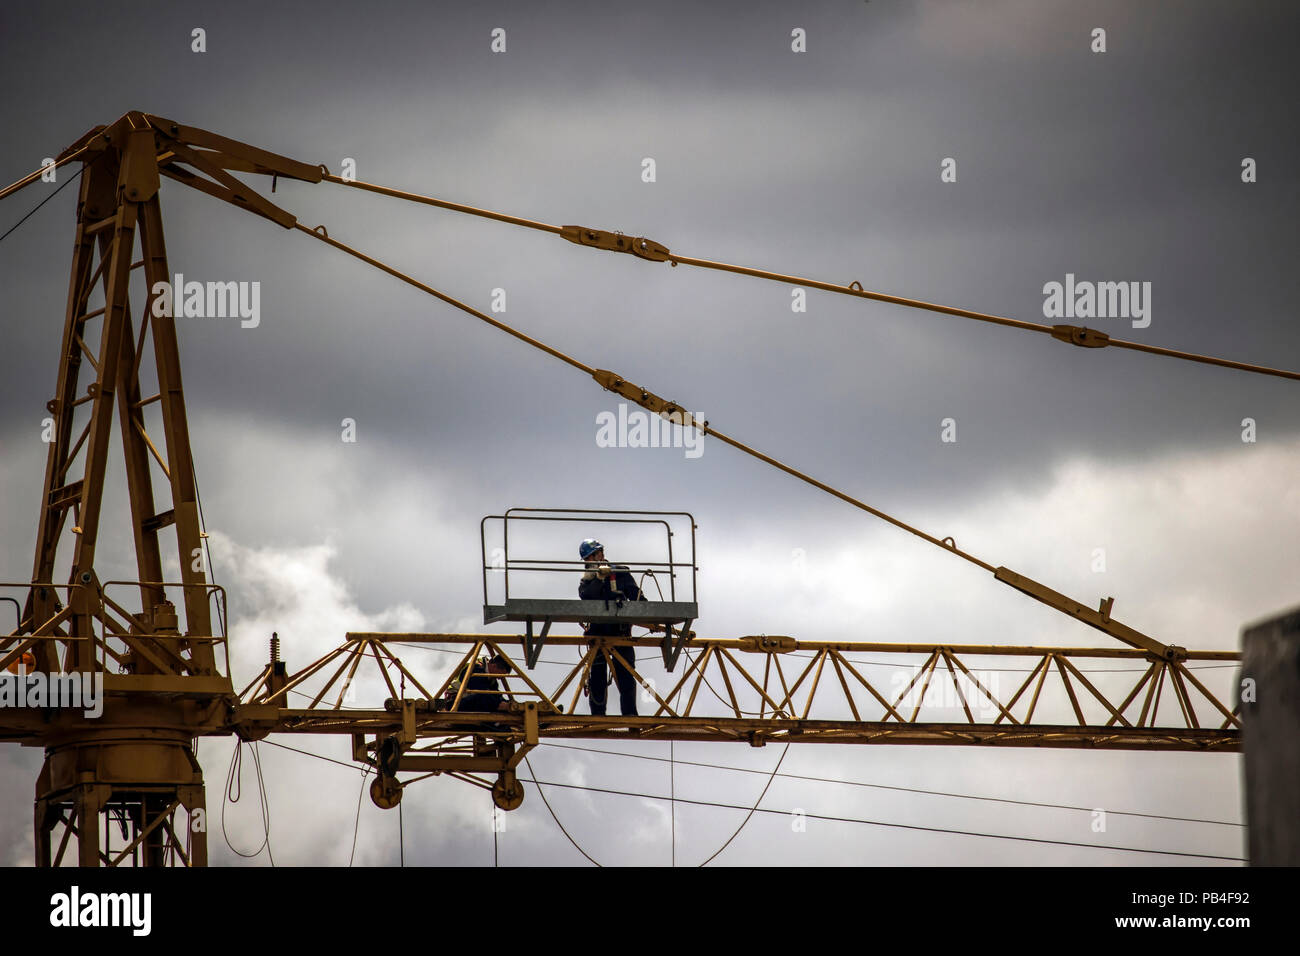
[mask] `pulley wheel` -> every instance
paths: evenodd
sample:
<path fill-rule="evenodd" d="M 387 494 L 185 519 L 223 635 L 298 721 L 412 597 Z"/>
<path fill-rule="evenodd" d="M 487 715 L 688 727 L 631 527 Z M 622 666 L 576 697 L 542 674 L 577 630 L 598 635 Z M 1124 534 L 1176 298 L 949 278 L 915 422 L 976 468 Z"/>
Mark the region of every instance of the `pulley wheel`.
<path fill-rule="evenodd" d="M 493 786 L 492 791 L 493 801 L 498 808 L 507 811 L 515 810 L 522 804 L 524 797 L 524 790 L 521 784 L 516 778 L 512 777 L 508 782 L 500 777 Z"/>
<path fill-rule="evenodd" d="M 402 787 L 395 778 L 380 776 L 375 778 L 370 785 L 370 795 L 374 804 L 381 809 L 393 809 L 401 802 L 403 791 Z"/>

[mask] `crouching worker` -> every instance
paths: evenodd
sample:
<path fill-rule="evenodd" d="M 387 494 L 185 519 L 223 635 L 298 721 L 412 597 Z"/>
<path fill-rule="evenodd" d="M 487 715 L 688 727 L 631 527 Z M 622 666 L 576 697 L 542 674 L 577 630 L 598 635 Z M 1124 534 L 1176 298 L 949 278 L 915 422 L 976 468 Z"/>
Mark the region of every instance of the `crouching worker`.
<path fill-rule="evenodd" d="M 608 565 L 601 542 L 586 538 L 580 545 L 579 554 L 586 568 L 579 586 L 579 597 L 584 600 L 614 602 L 620 606 L 625 601 L 645 600 L 626 565 Z M 621 713 L 625 716 L 637 716 L 636 683 L 633 671 L 635 664 L 635 648 L 629 644 L 610 647 L 620 697 Z M 591 665 L 588 686 L 591 715 L 605 715 L 608 684 L 606 654 L 597 652 Z M 631 637 L 631 624 L 619 622 L 597 622 L 587 626 L 584 633 L 589 637 Z"/>
<path fill-rule="evenodd" d="M 509 709 L 509 703 L 505 694 L 501 692 L 503 682 L 499 683 L 499 677 L 509 673 L 510 667 L 506 659 L 498 653 L 489 661 L 483 657 L 475 662 L 467 678 L 461 677 L 466 681 L 464 691 L 457 709 L 461 712 L 488 712 Z M 459 681 L 455 681 L 449 688 L 444 699 L 445 705 L 449 710 L 455 700 Z"/>

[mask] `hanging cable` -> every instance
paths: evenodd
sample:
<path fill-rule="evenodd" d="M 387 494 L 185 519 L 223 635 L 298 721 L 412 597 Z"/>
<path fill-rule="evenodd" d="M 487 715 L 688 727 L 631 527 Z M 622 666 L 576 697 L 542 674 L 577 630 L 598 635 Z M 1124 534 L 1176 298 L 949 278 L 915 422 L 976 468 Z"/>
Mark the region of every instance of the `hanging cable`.
<path fill-rule="evenodd" d="M 553 810 L 540 783 L 536 779 L 536 775 L 526 754 L 524 760 L 528 768 L 531 780 L 535 784 L 550 815 L 561 831 L 571 844 L 589 861 L 597 867 L 603 866 L 583 849 L 569 833 Z"/>
<path fill-rule="evenodd" d="M 672 802 L 670 804 L 671 826 L 672 852 L 671 866 L 675 868 L 676 864 L 675 839 L 675 809 L 676 805 L 675 792 L 675 760 L 674 741 L 670 740 L 670 798 Z"/>
<path fill-rule="evenodd" d="M 0 241 L 2 241 L 15 231 L 41 208 L 67 186 L 79 178 L 88 166 L 84 166 L 75 173 L 43 199 L 16 223 L 0 236 Z"/>
<path fill-rule="evenodd" d="M 732 705 L 720 695 L 709 681 L 705 675 L 703 670 L 700 670 L 699 676 L 706 687 L 722 706 L 735 710 L 739 715 L 749 717 L 760 717 L 763 715 L 758 711 L 753 711 L 741 709 L 738 705 Z M 692 657 L 688 649 L 683 648 L 683 651 L 693 666 L 696 658 Z"/>
<path fill-rule="evenodd" d="M 706 866 L 726 849 L 745 827 L 758 809 L 762 801 L 776 776 L 783 761 L 789 749 L 790 744 L 786 743 L 782 752 L 762 791 L 743 821 L 721 847 L 698 866 L 702 867 Z"/>
<path fill-rule="evenodd" d="M 275 747 L 329 762 L 346 768 L 350 770 L 354 770 L 359 769 L 355 763 L 349 763 L 308 751 L 303 750 L 275 742 L 268 739 L 263 742 Z"/>
<path fill-rule="evenodd" d="M 367 766 L 362 769 L 361 788 L 358 799 L 355 819 L 354 824 L 354 834 L 348 867 L 352 867 L 355 856 L 355 852 L 359 830 L 359 821 L 361 805 L 366 789 L 366 781 L 370 768 Z"/>
<path fill-rule="evenodd" d="M 846 817 L 806 813 L 805 818 L 957 835 L 1119 851 L 1245 862 L 1244 858 L 1176 851 L 1087 843 L 930 827 Z M 601 865 L 579 846 L 556 816 L 541 788 L 545 786 L 632 797 L 653 800 L 668 800 L 674 803 L 748 811 L 750 817 L 756 813 L 787 815 L 787 811 L 763 808 L 758 805 L 763 797 L 752 807 L 734 804 L 678 798 L 674 794 L 668 797 L 628 791 L 538 780 L 531 765 L 525 757 L 531 777 L 525 781 L 536 785 L 553 819 L 573 846 L 596 866 Z M 1089 808 L 933 791 L 806 776 L 779 772 L 779 760 L 776 771 L 772 772 L 686 761 L 679 761 L 684 765 L 696 766 L 755 774 L 769 774 L 769 786 L 772 775 L 787 778 L 911 792 L 949 797 L 1072 810 L 1089 810 Z M 1207 820 L 1166 815 L 1113 810 L 1108 814 L 1232 826 L 1245 826 L 1227 821 Z M 543 742 L 543 746 L 667 762 L 666 758 Z M 344 766 L 352 766 L 324 756 L 277 744 L 282 748 Z M 359 823 L 360 799 L 357 806 Z M 354 851 L 356 837 L 354 832 Z"/>
<path fill-rule="evenodd" d="M 275 867 L 275 863 L 272 849 L 269 839 L 271 824 L 269 801 L 260 762 L 260 752 L 258 742 L 254 741 L 251 745 L 259 790 L 259 796 L 265 822 L 265 846 L 271 866 Z"/>
<path fill-rule="evenodd" d="M 940 791 L 797 774 L 787 772 L 775 774 L 780 778 L 810 782 L 824 783 L 959 799 L 989 802 L 1031 807 L 1086 812 L 1091 812 L 1095 808 Z M 1174 815 L 1107 809 L 1108 815 L 1133 817 L 1223 826 L 1246 827 L 1242 822 L 1185 817 Z M 540 746 L 605 755 L 614 755 L 632 759 L 667 762 L 665 758 L 633 753 L 542 741 Z M 765 776 L 767 771 L 721 764 L 685 760 L 675 762 L 687 766 Z"/>
<path fill-rule="evenodd" d="M 1104 850 L 1240 862 L 1247 862 L 1244 857 L 1099 844 L 962 830 L 810 813 L 804 813 L 805 818 L 834 822 L 841 822 L 933 833 Z M 539 785 L 655 800 L 667 800 L 667 797 L 628 791 L 536 780 L 527 781 Z M 692 805 L 741 810 L 788 817 L 788 811 L 676 797 L 677 802 Z"/>
<path fill-rule="evenodd" d="M 262 843 L 252 852 L 244 852 L 234 847 L 229 838 L 226 827 L 226 808 L 228 803 L 238 803 L 242 795 L 242 749 L 244 742 L 237 738 L 228 771 L 226 786 L 223 792 L 221 818 L 223 838 L 230 849 L 239 856 L 248 859 L 256 857 L 265 849 L 274 867 L 274 862 L 270 850 L 269 837 L 270 823 L 269 806 L 262 777 L 260 762 L 255 746 L 253 748 L 255 770 L 259 788 L 259 795 L 263 821 L 264 835 Z"/>
<path fill-rule="evenodd" d="M 198 479 L 198 472 L 195 466 L 191 446 L 190 453 L 190 472 L 193 477 L 200 525 L 200 533 L 207 560 L 206 568 L 208 579 L 215 589 L 216 601 L 218 609 L 218 622 L 221 626 L 223 639 L 227 637 L 227 616 L 228 612 L 223 596 L 223 591 L 219 589 L 210 548 L 210 537 L 207 531 Z"/>

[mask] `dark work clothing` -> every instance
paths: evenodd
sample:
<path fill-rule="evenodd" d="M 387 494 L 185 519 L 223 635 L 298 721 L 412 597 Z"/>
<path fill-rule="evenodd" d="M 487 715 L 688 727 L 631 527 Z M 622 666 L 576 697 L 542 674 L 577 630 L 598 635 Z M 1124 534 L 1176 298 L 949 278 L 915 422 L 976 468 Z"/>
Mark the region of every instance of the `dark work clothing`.
<path fill-rule="evenodd" d="M 614 674 L 619 692 L 621 713 L 625 716 L 637 716 L 636 681 L 630 669 L 635 665 L 635 648 L 631 646 L 616 646 L 608 648 L 614 667 Z M 591 715 L 605 715 L 608 689 L 607 664 L 604 653 L 598 651 L 591 666 L 589 684 Z"/>
<path fill-rule="evenodd" d="M 626 566 L 613 565 L 614 581 L 610 582 L 608 575 L 582 579 L 579 586 L 579 597 L 584 600 L 610 602 L 611 607 L 619 602 L 645 600 Z M 631 671 L 635 663 L 635 648 L 631 646 L 616 646 L 609 648 L 614 667 L 614 677 L 619 690 L 621 713 L 625 716 L 637 715 L 636 680 Z M 590 669 L 588 688 L 592 715 L 604 715 L 606 711 L 608 684 L 608 667 L 604 653 L 597 653 Z M 618 622 L 595 622 L 586 629 L 585 634 L 591 637 L 631 637 L 631 624 Z"/>
<path fill-rule="evenodd" d="M 612 566 L 615 578 L 614 585 L 610 582 L 607 575 L 583 579 L 579 586 L 579 597 L 583 600 L 595 600 L 606 601 L 616 604 L 621 597 L 625 601 L 634 601 L 644 599 L 626 566 Z M 631 636 L 631 624 L 610 622 L 593 624 L 584 632 L 589 636 Z M 620 593 L 616 593 L 614 589 L 615 585 Z"/>
<path fill-rule="evenodd" d="M 465 687 L 465 691 L 460 702 L 459 710 L 467 712 L 483 712 L 496 711 L 505 697 L 499 693 L 482 693 L 499 689 L 496 677 L 488 673 L 485 664 L 478 660 L 474 665 Z"/>

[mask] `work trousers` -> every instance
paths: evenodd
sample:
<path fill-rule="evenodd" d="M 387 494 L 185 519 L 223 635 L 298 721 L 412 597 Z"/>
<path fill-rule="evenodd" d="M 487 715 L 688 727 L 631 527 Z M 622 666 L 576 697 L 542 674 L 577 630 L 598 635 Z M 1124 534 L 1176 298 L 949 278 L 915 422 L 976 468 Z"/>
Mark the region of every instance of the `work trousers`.
<path fill-rule="evenodd" d="M 628 645 L 612 646 L 608 649 L 614 665 L 615 677 L 619 692 L 622 716 L 637 716 L 637 685 L 631 669 L 635 664 L 635 647 Z M 605 653 L 598 651 L 592 663 L 588 684 L 591 715 L 605 715 L 608 684 L 608 671 Z"/>

